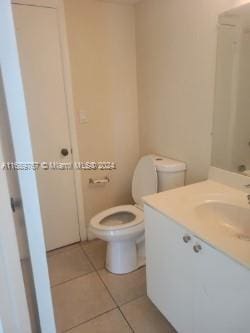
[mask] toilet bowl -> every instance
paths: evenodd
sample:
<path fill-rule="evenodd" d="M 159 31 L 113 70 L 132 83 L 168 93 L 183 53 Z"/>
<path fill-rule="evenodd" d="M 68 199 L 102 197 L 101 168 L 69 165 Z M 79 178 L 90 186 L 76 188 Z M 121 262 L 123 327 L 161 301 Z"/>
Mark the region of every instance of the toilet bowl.
<path fill-rule="evenodd" d="M 142 239 L 138 244 L 137 241 L 144 236 L 144 215 L 142 210 L 132 205 L 125 205 L 123 206 L 118 206 L 104 211 L 96 215 L 91 221 L 91 229 L 95 236 L 107 242 L 106 268 L 113 273 L 120 274 L 128 273 L 145 264 L 145 255 L 143 251 L 141 251 L 140 260 L 138 257 L 138 246 L 145 241 Z"/>
<path fill-rule="evenodd" d="M 143 204 L 142 197 L 148 195 L 156 193 L 159 186 L 159 182 L 167 184 L 166 188 L 161 183 L 161 189 L 173 188 L 179 186 L 184 185 L 184 171 L 186 167 L 184 163 L 153 155 L 148 155 L 141 158 L 135 169 L 132 184 L 132 196 L 136 205 L 124 205 L 111 208 L 101 212 L 91 219 L 89 228 L 91 233 L 96 237 L 107 242 L 106 265 L 107 270 L 115 274 L 125 274 L 137 269 L 145 264 L 145 254 L 144 223 Z M 170 182 L 168 177 L 160 177 L 160 173 L 167 173 L 175 174 L 174 181 Z M 180 175 L 175 175 L 177 171 Z"/>

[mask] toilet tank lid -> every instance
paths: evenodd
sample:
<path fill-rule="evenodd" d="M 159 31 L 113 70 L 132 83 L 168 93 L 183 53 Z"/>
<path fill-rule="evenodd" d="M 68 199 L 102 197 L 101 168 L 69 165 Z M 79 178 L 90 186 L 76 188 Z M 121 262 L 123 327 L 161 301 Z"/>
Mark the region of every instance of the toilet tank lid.
<path fill-rule="evenodd" d="M 152 155 L 148 155 L 142 157 L 137 164 L 137 165 L 134 172 L 132 183 L 132 196 L 134 200 L 134 201 L 139 207 L 143 207 L 143 204 L 142 197 L 152 194 L 157 193 L 157 174 L 156 167 L 153 160 Z"/>
<path fill-rule="evenodd" d="M 157 155 L 152 155 L 153 159 L 154 159 L 154 163 L 157 171 L 173 173 L 174 172 L 185 171 L 186 169 L 186 164 L 183 162 L 164 157 Z"/>

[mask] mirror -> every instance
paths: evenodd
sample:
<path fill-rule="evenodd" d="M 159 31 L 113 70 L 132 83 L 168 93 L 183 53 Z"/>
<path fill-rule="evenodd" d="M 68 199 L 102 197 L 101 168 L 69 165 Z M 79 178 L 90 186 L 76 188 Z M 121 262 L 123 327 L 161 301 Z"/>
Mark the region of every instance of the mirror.
<path fill-rule="evenodd" d="M 218 25 L 217 59 L 216 68 L 215 101 L 212 154 L 212 165 L 216 167 L 250 176 L 250 5 L 247 4 L 220 15 Z"/>

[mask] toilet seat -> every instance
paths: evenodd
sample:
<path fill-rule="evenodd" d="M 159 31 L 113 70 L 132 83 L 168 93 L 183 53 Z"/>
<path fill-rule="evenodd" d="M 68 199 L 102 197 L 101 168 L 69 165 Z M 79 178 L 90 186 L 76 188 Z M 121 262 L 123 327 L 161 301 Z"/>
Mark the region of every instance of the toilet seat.
<path fill-rule="evenodd" d="M 90 223 L 91 227 L 99 231 L 116 231 L 120 230 L 121 231 L 129 228 L 134 227 L 143 222 L 144 218 L 143 211 L 139 209 L 132 205 L 123 205 L 121 206 L 117 206 L 103 211 L 92 218 Z M 131 219 L 127 222 L 122 219 L 119 219 L 119 214 L 121 214 L 124 213 L 124 218 L 128 217 Z M 109 225 L 109 218 L 110 216 L 110 221 L 113 225 Z M 104 223 L 106 219 L 106 225 Z M 126 215 L 127 212 L 127 217 Z"/>
<path fill-rule="evenodd" d="M 111 208 L 99 213 L 90 220 L 89 229 L 89 238 L 99 238 L 107 243 L 105 268 L 110 272 L 116 274 L 125 274 L 134 271 L 145 264 L 145 226 L 143 208 L 144 204 L 142 198 L 145 196 L 157 193 L 158 189 L 158 182 L 162 185 L 159 189 L 163 190 L 179 186 L 175 176 L 176 172 L 181 173 L 181 178 L 184 182 L 184 175 L 185 165 L 180 166 L 180 162 L 174 161 L 155 155 L 148 155 L 142 157 L 138 162 L 134 171 L 132 182 L 132 195 L 135 205 L 124 205 Z M 164 177 L 169 173 L 174 173 L 173 177 Z M 180 185 L 182 185 L 182 181 L 179 181 Z"/>

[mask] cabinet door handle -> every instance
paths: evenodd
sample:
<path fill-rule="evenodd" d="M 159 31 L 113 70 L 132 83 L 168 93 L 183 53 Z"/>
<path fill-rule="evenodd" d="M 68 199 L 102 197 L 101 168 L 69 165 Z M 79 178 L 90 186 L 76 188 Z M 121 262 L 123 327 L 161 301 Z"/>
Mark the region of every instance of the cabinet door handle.
<path fill-rule="evenodd" d="M 190 242 L 191 241 L 191 237 L 188 235 L 184 235 L 183 237 L 183 241 L 186 243 Z"/>
<path fill-rule="evenodd" d="M 199 253 L 202 249 L 201 245 L 197 244 L 193 246 L 193 248 L 194 252 Z"/>

